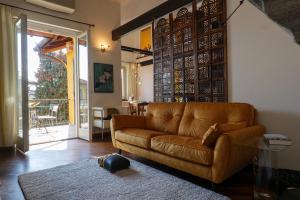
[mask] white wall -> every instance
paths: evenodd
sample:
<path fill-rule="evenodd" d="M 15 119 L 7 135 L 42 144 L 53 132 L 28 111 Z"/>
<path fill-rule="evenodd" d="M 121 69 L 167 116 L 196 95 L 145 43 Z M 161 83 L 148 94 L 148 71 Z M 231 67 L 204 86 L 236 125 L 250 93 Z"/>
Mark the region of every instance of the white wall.
<path fill-rule="evenodd" d="M 120 23 L 120 5 L 118 2 L 110 0 L 101 1 L 97 0 L 75 0 L 75 5 L 76 9 L 75 13 L 70 15 L 56 12 L 26 3 L 24 0 L 0 0 L 1 3 L 5 3 L 29 9 L 37 10 L 37 11 L 84 22 L 95 24 L 95 28 L 91 28 L 92 63 L 97 62 L 113 64 L 114 68 L 114 93 L 107 94 L 99 93 L 95 94 L 92 87 L 90 88 L 92 93 L 92 106 L 110 106 L 121 105 L 121 92 L 120 69 L 121 64 L 120 62 L 121 58 L 120 49 L 120 41 L 113 42 L 111 39 L 111 31 L 115 28 L 119 27 Z M 34 19 L 39 21 L 76 29 L 81 30 L 85 30 L 89 27 L 75 23 L 33 13 L 29 12 L 25 12 L 27 14 L 29 19 Z M 100 43 L 105 43 L 111 45 L 109 52 L 103 54 L 102 55 L 98 49 Z M 91 65 L 89 71 L 90 71 L 89 78 L 93 86 L 93 66 Z M 24 12 L 22 11 L 15 10 L 15 12 Z"/>
<path fill-rule="evenodd" d="M 142 0 L 144 1 L 138 0 L 121 0 L 121 24 L 123 24 L 143 14 L 153 8 L 166 1 L 168 0 Z"/>
<path fill-rule="evenodd" d="M 149 66 L 140 67 L 138 71 L 139 76 L 138 85 L 137 90 L 138 88 L 138 96 L 139 100 L 144 101 L 153 102 L 154 93 L 153 92 L 153 65 L 147 65 Z"/>
<path fill-rule="evenodd" d="M 233 102 L 247 102 L 255 106 L 258 111 L 258 118 L 260 123 L 266 126 L 268 133 L 280 133 L 288 135 L 293 141 L 294 145 L 289 149 L 281 153 L 279 158 L 280 166 L 286 168 L 300 170 L 300 161 L 298 153 L 300 152 L 300 77 L 300 46 L 295 43 L 293 38 L 286 31 L 271 20 L 247 1 L 228 22 L 228 61 L 229 71 L 228 75 L 229 83 L 229 100 Z M 239 0 L 227 0 L 228 14 L 238 5 Z"/>
<path fill-rule="evenodd" d="M 167 0 L 149 0 L 141 2 L 140 0 L 132 0 L 128 1 L 121 1 L 121 25 L 141 15 L 147 11 L 166 1 Z M 138 99 L 144 101 L 153 101 L 153 65 L 149 65 L 144 67 L 140 67 L 138 71 L 139 77 L 138 83 L 140 82 L 137 87 Z M 136 30 L 129 33 L 121 38 L 122 45 L 128 46 L 136 48 L 140 48 L 140 30 L 145 27 L 141 27 Z M 126 52 L 122 51 L 122 61 L 127 62 L 131 62 L 136 63 L 136 54 Z"/>
<path fill-rule="evenodd" d="M 140 29 L 138 29 L 136 30 L 131 32 L 121 38 L 121 43 L 124 47 L 125 46 L 136 48 L 140 48 Z M 121 58 L 122 62 L 128 62 L 135 63 L 136 61 L 137 54 L 131 52 L 121 51 Z"/>

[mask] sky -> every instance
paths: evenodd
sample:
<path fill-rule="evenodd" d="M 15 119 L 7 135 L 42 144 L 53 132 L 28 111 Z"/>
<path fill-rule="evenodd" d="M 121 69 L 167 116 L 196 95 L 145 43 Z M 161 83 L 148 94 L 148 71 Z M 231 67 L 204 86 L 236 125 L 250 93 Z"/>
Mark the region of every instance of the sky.
<path fill-rule="evenodd" d="M 28 34 L 27 38 L 28 44 L 28 81 L 32 81 L 36 82 L 37 80 L 35 76 L 35 71 L 36 73 L 40 63 L 40 59 L 38 53 L 39 52 L 34 51 L 35 46 L 43 39 L 42 37 L 34 36 L 29 36 Z"/>
<path fill-rule="evenodd" d="M 39 67 L 40 63 L 40 58 L 38 52 L 37 53 L 34 49 L 38 43 L 42 40 L 43 40 L 43 37 L 33 36 L 28 35 L 27 37 L 28 47 L 28 81 L 32 81 L 36 82 L 37 80 L 36 76 L 35 78 L 35 73 L 36 73 Z M 66 49 L 62 49 L 62 51 L 66 53 Z"/>
<path fill-rule="evenodd" d="M 88 66 L 87 68 L 88 62 L 88 56 L 87 47 L 83 46 L 84 45 L 79 45 L 79 55 L 78 55 L 80 59 L 79 60 L 79 66 L 80 70 L 79 71 L 80 75 L 80 79 L 88 81 Z"/>

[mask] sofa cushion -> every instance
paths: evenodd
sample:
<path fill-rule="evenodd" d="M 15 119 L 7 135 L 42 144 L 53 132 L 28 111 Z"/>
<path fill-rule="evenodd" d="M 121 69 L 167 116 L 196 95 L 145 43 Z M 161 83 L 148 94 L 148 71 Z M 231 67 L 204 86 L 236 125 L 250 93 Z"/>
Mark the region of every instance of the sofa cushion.
<path fill-rule="evenodd" d="M 229 123 L 246 122 L 247 126 L 250 126 L 254 124 L 255 113 L 255 109 L 251 105 L 243 103 L 186 103 L 185 109 L 179 128 L 178 135 L 194 137 L 202 138 L 202 137 L 209 127 L 216 123 L 223 124 Z"/>
<path fill-rule="evenodd" d="M 160 152 L 164 154 L 183 159 L 189 161 L 199 163 L 205 165 L 211 165 L 213 161 L 213 149 L 210 148 L 205 146 L 201 145 L 201 139 L 194 138 L 190 137 L 171 135 L 165 135 L 161 136 L 157 136 L 152 138 L 151 141 L 151 148 L 156 151 Z"/>
<path fill-rule="evenodd" d="M 210 126 L 208 130 L 205 133 L 202 138 L 202 145 L 208 146 L 211 147 L 215 146 L 216 143 L 219 136 L 224 133 L 229 132 L 240 129 L 244 128 L 247 126 L 246 122 L 239 122 L 237 123 L 231 123 L 221 124 L 215 123 L 214 125 Z"/>
<path fill-rule="evenodd" d="M 210 147 L 215 146 L 215 144 L 218 138 L 222 133 L 222 131 L 220 129 L 220 125 L 217 123 L 215 123 L 215 124 L 209 127 L 209 128 L 203 136 L 202 141 L 202 145 L 208 146 Z"/>
<path fill-rule="evenodd" d="M 129 128 L 123 128 L 125 129 L 117 130 L 115 133 L 115 139 L 122 142 L 133 145 L 148 149 L 149 148 L 150 149 L 151 138 L 155 136 L 161 135 L 165 133 L 154 131 L 141 129 Z"/>
<path fill-rule="evenodd" d="M 183 103 L 153 103 L 148 105 L 147 112 L 145 116 L 145 125 L 146 129 L 148 129 L 157 131 L 166 132 L 170 134 L 176 134 L 178 133 L 178 129 L 184 110 L 185 104 Z"/>

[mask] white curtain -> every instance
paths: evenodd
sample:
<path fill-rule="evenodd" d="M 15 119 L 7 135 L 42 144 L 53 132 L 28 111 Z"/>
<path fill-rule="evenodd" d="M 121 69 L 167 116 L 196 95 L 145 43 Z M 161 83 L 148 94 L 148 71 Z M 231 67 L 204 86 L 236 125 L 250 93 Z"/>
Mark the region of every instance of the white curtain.
<path fill-rule="evenodd" d="M 18 127 L 17 122 L 17 73 L 15 47 L 15 37 L 14 24 L 12 14 L 10 8 L 4 6 L 0 6 L 0 18 L 1 22 L 0 27 L 0 147 L 8 147 L 12 146 L 16 143 Z"/>

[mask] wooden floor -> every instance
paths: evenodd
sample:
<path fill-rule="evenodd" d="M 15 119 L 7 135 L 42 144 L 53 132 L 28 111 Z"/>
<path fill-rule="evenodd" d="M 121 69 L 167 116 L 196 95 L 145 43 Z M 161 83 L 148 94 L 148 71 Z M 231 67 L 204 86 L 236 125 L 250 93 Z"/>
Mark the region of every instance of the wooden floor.
<path fill-rule="evenodd" d="M 31 150 L 25 156 L 18 152 L 6 150 L 0 150 L 0 200 L 15 200 L 24 199 L 24 198 L 18 184 L 17 179 L 17 175 L 27 172 L 50 168 L 55 166 L 67 164 L 72 162 L 91 158 L 92 156 L 102 155 L 113 152 L 118 152 L 112 145 L 108 138 L 103 142 L 97 142 L 89 143 L 82 140 L 76 139 L 31 146 Z M 245 200 L 252 199 L 252 171 L 250 166 L 217 187 L 217 192 L 228 196 L 234 199 L 238 199 Z M 206 181 L 196 177 L 142 158 L 134 156 L 128 153 L 123 153 L 125 155 L 150 166 L 161 170 L 187 180 L 203 187 L 209 188 L 210 184 Z"/>

